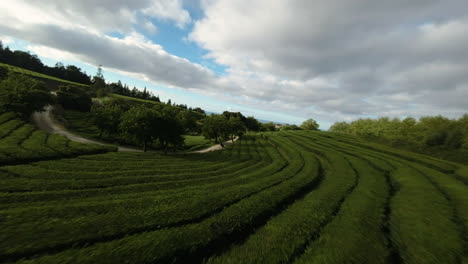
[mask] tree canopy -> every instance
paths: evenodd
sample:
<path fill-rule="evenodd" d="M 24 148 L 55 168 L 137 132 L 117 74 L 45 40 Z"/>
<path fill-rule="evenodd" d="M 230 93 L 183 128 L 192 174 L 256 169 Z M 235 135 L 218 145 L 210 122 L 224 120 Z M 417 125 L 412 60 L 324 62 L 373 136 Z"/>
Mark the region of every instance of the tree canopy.
<path fill-rule="evenodd" d="M 303 122 L 300 127 L 305 130 L 318 130 L 319 126 L 319 124 L 313 119 L 308 119 Z"/>
<path fill-rule="evenodd" d="M 55 102 L 54 96 L 48 91 L 43 82 L 38 81 L 23 75 L 15 74 L 11 74 L 5 79 L 0 82 L 0 110 L 4 112 L 11 111 L 20 114 L 22 117 L 27 118 L 34 112 L 39 111 L 44 111 L 46 106 Z"/>
<path fill-rule="evenodd" d="M 119 126 L 124 135 L 134 140 L 138 143 L 143 145 L 143 151 L 147 151 L 148 144 L 152 143 L 157 137 L 158 120 L 159 116 L 158 112 L 153 109 L 143 106 L 138 106 L 132 108 L 122 115 L 122 120 Z"/>
<path fill-rule="evenodd" d="M 411 144 L 419 146 L 434 147 L 442 147 L 452 149 L 458 149 L 462 147 L 468 148 L 468 116 L 466 113 L 463 117 L 457 120 L 452 120 L 441 116 L 427 117 L 423 117 L 418 120 L 413 118 L 397 119 L 392 119 L 385 117 L 377 119 L 360 119 L 349 123 L 343 122 L 338 122 L 331 126 L 330 131 L 350 134 L 366 138 L 377 139 L 382 139 L 397 144 Z"/>

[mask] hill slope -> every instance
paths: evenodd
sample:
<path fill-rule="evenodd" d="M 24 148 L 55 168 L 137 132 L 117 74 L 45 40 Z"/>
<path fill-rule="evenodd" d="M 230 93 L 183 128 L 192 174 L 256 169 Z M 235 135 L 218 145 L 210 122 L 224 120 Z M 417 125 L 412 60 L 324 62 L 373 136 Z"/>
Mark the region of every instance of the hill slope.
<path fill-rule="evenodd" d="M 0 237 L 0 259 L 32 263 L 123 263 L 199 263 L 205 261 L 217 263 L 459 263 L 466 260 L 466 233 L 468 221 L 468 176 L 466 166 L 359 141 L 355 138 L 331 133 L 298 131 L 260 134 L 246 137 L 221 152 L 200 155 L 192 154 L 162 156 L 139 153 L 114 153 L 35 163 L 28 165 L 2 167 L 0 176 L 5 180 L 0 189 L 1 230 Z"/>

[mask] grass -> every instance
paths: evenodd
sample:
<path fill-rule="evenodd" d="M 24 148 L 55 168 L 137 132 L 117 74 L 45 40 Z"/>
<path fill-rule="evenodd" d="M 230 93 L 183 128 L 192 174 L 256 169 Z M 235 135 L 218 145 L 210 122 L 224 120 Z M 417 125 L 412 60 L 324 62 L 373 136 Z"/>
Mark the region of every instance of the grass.
<path fill-rule="evenodd" d="M 0 259 L 10 262 L 27 263 L 188 263 L 462 263 L 467 260 L 466 226 L 468 222 L 467 168 L 463 165 L 361 141 L 351 137 L 322 132 L 291 131 L 249 135 L 219 152 L 200 154 L 109 153 L 35 162 L 31 164 L 0 166 Z M 71 147 L 73 143 L 45 134 L 19 123 L 12 123 L 14 116 L 5 114 L 0 116 L 5 138 L 16 142 L 25 148 L 50 149 Z M 186 137 L 194 145 L 205 143 L 200 137 Z"/>
<path fill-rule="evenodd" d="M 28 75 L 34 77 L 55 81 L 67 84 L 71 84 L 79 86 L 89 86 L 83 84 L 69 81 L 51 76 L 32 71 L 18 67 L 14 66 L 8 64 L 0 63 L 0 67 L 4 67 L 6 68 L 11 72 L 23 74 Z"/>
<path fill-rule="evenodd" d="M 210 140 L 209 140 L 204 137 L 200 135 L 184 135 L 185 141 L 185 148 L 191 151 L 199 150 L 202 149 L 207 148 L 213 145 L 214 143 Z"/>

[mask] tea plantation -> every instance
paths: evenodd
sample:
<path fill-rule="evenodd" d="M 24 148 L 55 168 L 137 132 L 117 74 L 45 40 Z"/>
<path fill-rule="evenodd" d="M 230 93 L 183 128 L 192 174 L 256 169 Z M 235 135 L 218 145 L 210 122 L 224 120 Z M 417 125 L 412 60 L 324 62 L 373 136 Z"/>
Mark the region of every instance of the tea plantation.
<path fill-rule="evenodd" d="M 296 131 L 263 133 L 248 135 L 221 151 L 204 154 L 109 153 L 84 155 L 109 150 L 99 146 L 76 144 L 58 136 L 45 134 L 15 119 L 13 113 L 0 115 L 0 156 L 3 165 L 0 169 L 0 261 L 5 262 L 30 263 L 428 263 L 467 263 L 468 185 L 468 168 L 461 165 L 366 142 L 350 136 L 323 132 Z M 50 158 L 54 160 L 25 162 Z M 75 156 L 60 159 L 61 155 Z"/>

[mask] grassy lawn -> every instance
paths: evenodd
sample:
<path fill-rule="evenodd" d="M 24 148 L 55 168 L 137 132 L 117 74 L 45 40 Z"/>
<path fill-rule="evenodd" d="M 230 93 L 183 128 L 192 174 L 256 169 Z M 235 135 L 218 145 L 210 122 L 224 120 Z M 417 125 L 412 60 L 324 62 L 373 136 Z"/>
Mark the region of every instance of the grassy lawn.
<path fill-rule="evenodd" d="M 200 135 L 195 135 L 197 136 L 191 135 L 184 135 L 186 149 L 194 151 L 194 150 L 198 150 L 203 149 L 209 147 L 214 144 L 211 140 L 209 140 L 204 137 Z"/>

